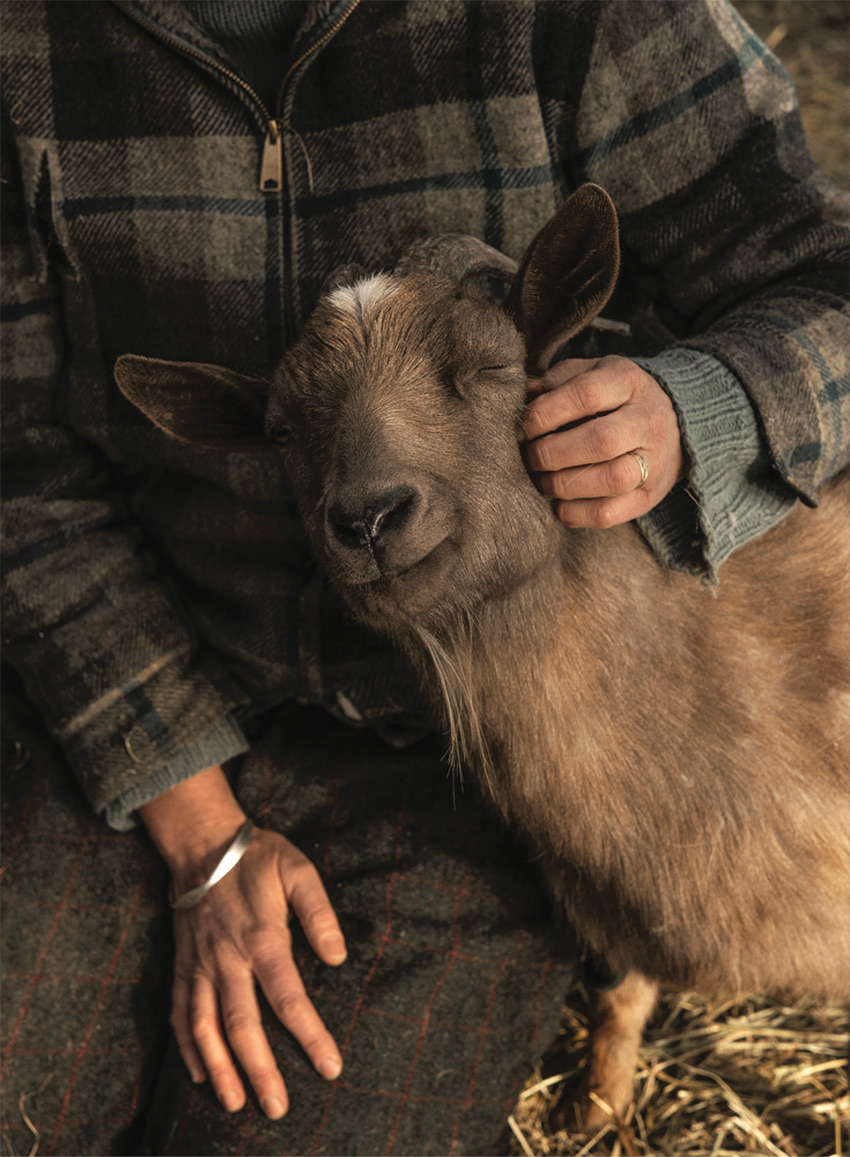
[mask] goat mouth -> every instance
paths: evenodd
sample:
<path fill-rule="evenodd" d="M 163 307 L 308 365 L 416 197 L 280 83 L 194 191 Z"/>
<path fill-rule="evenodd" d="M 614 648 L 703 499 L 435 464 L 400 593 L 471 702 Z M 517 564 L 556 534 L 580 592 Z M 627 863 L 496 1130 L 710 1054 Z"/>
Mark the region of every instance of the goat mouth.
<path fill-rule="evenodd" d="M 374 596 L 384 599 L 391 599 L 397 596 L 407 598 L 409 594 L 409 587 L 421 579 L 431 578 L 436 570 L 446 563 L 450 536 L 446 536 L 429 549 L 426 553 L 412 561 L 392 564 L 382 564 L 376 560 L 376 572 L 368 576 L 342 578 L 342 583 L 350 591 L 358 596 Z"/>

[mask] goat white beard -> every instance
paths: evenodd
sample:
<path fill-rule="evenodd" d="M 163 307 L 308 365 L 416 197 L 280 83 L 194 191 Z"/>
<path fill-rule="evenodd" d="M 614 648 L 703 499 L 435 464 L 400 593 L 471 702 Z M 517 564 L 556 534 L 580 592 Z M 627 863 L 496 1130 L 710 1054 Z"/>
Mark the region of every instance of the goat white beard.
<path fill-rule="evenodd" d="M 449 737 L 448 759 L 452 773 L 463 786 L 463 765 L 473 766 L 482 776 L 491 793 L 494 789 L 494 767 L 492 755 L 487 741 L 472 678 L 475 642 L 480 636 L 470 612 L 464 610 L 455 624 L 450 647 L 445 645 L 423 627 L 415 626 L 413 631 L 432 664 Z"/>

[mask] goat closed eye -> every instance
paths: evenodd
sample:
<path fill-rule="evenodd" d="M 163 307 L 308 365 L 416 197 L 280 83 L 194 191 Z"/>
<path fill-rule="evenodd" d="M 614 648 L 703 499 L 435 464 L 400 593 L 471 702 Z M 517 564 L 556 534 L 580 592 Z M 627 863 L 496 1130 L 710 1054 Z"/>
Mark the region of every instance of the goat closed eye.
<path fill-rule="evenodd" d="M 522 376 L 523 372 L 523 366 L 515 362 L 507 362 L 481 366 L 475 373 L 475 377 L 496 377 L 500 380 L 506 380 L 516 375 Z"/>
<path fill-rule="evenodd" d="M 289 425 L 280 424 L 274 426 L 269 432 L 269 436 L 278 446 L 285 447 L 290 443 L 293 433 L 293 427 Z"/>

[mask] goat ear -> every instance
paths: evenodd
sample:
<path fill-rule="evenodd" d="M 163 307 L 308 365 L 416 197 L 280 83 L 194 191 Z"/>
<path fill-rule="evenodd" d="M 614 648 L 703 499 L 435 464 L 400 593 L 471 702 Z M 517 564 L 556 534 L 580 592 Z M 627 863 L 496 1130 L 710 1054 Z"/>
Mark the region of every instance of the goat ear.
<path fill-rule="evenodd" d="M 159 428 L 178 440 L 204 447 L 228 450 L 246 449 L 266 441 L 263 422 L 267 391 L 265 383 L 213 365 L 173 362 L 126 354 L 117 359 L 114 372 L 116 381 L 123 394 Z"/>
<path fill-rule="evenodd" d="M 574 193 L 535 237 L 525 254 L 506 305 L 526 339 L 529 369 L 546 370 L 556 352 L 569 338 L 587 325 L 601 312 L 613 291 L 619 268 L 619 243 L 617 214 L 610 196 L 598 185 L 585 184 Z"/>

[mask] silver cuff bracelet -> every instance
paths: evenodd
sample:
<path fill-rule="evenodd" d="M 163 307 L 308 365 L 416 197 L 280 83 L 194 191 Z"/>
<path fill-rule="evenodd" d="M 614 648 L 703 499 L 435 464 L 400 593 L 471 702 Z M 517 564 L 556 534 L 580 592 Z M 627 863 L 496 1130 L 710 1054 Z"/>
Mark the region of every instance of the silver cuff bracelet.
<path fill-rule="evenodd" d="M 197 906 L 212 887 L 231 871 L 243 856 L 251 840 L 253 833 L 253 825 L 250 820 L 246 820 L 208 879 L 201 885 L 184 893 L 175 899 L 170 899 L 171 909 L 183 911 Z"/>

